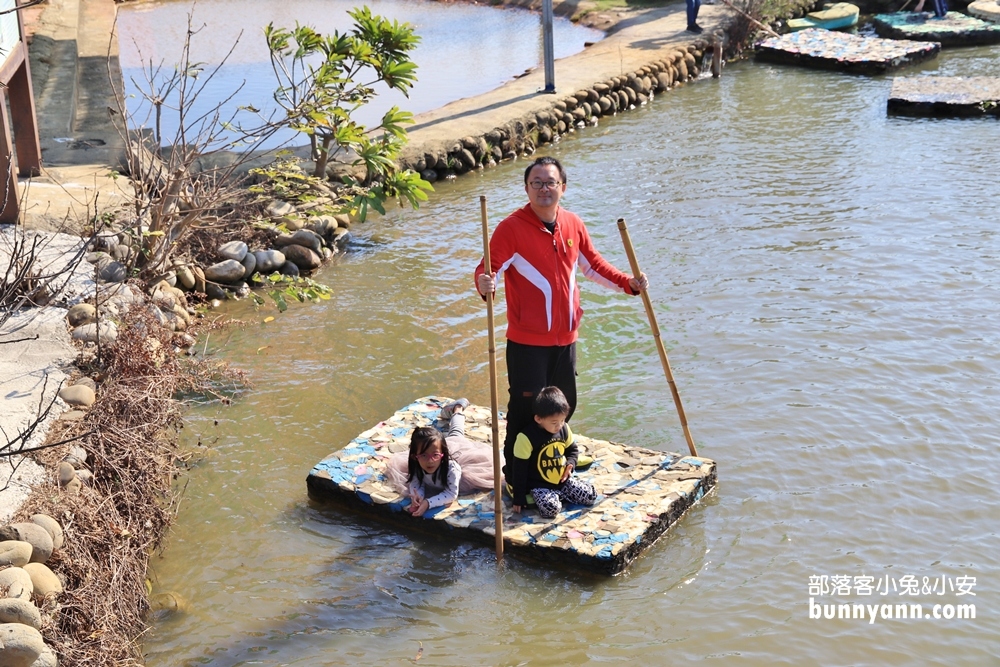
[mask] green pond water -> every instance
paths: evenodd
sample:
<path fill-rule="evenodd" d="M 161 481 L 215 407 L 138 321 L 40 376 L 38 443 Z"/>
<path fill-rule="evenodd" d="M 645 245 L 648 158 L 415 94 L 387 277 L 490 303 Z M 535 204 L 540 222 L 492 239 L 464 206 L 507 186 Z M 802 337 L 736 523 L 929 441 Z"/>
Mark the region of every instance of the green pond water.
<path fill-rule="evenodd" d="M 172 591 L 186 601 L 185 611 L 157 618 L 143 645 L 150 665 L 410 665 L 422 645 L 421 665 L 743 664 L 748 665 L 989 665 L 1000 655 L 997 595 L 1000 377 L 1000 247 L 996 161 L 1000 125 L 996 121 L 888 118 L 884 110 L 891 80 L 744 63 L 728 66 L 721 80 L 702 80 L 545 149 L 567 164 L 570 188 L 563 203 L 586 219 L 598 248 L 620 268 L 627 265 L 614 220 L 627 218 L 699 451 L 718 462 L 719 487 L 619 578 L 553 571 L 513 559 L 499 571 L 488 546 L 403 534 L 307 499 L 305 478 L 313 464 L 419 395 L 441 394 L 489 404 L 485 308 L 473 292 L 472 271 L 481 253 L 478 196 L 487 195 L 493 224 L 524 201 L 520 161 L 446 183 L 420 211 L 399 210 L 355 228 L 355 243 L 316 277 L 335 288 L 330 302 L 294 306 L 265 325 L 273 310 L 241 302 L 223 308 L 248 326 L 210 336 L 208 351 L 247 371 L 255 387 L 230 405 L 192 409 L 183 439 L 206 454 L 184 479 L 184 499 L 166 550 L 154 560 L 155 592 Z M 683 451 L 685 444 L 640 303 L 585 281 L 576 432 L 664 450 Z M 989 75 L 998 72 L 1000 49 L 952 50 L 909 74 Z M 880 605 L 871 619 L 810 619 L 810 597 L 817 604 Z M 919 603 L 928 618 L 882 618 L 882 605 Z M 976 619 L 933 618 L 966 603 L 976 605 Z M 819 582 L 847 584 L 831 594 Z"/>

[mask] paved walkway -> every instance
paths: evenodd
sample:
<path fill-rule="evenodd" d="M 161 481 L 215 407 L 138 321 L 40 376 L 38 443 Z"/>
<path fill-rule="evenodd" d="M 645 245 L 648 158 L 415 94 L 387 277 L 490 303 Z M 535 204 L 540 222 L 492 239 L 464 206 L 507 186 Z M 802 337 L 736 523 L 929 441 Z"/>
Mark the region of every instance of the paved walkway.
<path fill-rule="evenodd" d="M 7 445 L 28 429 L 53 400 L 62 383 L 66 381 L 77 351 L 71 342 L 67 327 L 65 306 L 78 300 L 80 295 L 94 288 L 89 265 L 84 265 L 66 277 L 61 298 L 56 303 L 62 307 L 28 308 L 13 313 L 0 329 L 0 393 L 3 397 L 3 409 L 0 413 L 0 445 Z M 28 457 L 0 457 L 0 523 L 5 523 L 27 497 L 31 487 L 44 479 L 46 471 Z M 38 265 L 46 272 L 56 273 L 79 248 L 81 241 L 78 237 L 60 234 L 44 234 L 37 249 Z M 26 441 L 17 441 L 12 449 L 30 448 L 42 444 L 51 424 L 67 407 L 59 401 Z M 0 266 L 8 266 L 15 239 L 13 227 L 8 225 L 0 229 Z M 33 243 L 32 233 L 28 232 L 28 245 Z"/>
<path fill-rule="evenodd" d="M 721 5 L 701 6 L 698 23 L 706 29 L 702 36 L 686 32 L 685 4 L 678 4 L 638 14 L 618 25 L 612 34 L 577 54 L 555 61 L 556 95 L 539 92 L 544 88 L 544 69 L 540 66 L 526 76 L 514 80 L 488 93 L 450 103 L 442 108 L 415 116 L 415 125 L 408 129 L 409 141 L 406 154 L 418 154 L 449 146 L 464 136 L 480 136 L 510 121 L 549 109 L 556 100 L 616 76 L 627 74 L 658 60 L 674 49 L 699 41 L 704 41 L 728 19 L 730 11 Z"/>

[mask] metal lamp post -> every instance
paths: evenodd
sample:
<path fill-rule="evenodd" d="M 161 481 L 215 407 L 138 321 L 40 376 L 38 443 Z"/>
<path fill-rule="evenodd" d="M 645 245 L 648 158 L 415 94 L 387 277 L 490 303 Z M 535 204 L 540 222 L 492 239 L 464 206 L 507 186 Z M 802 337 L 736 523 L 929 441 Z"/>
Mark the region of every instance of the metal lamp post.
<path fill-rule="evenodd" d="M 543 45 L 543 53 L 545 76 L 545 89 L 541 92 L 552 94 L 556 92 L 555 86 L 554 63 L 553 18 L 553 7 L 552 0 L 543 0 L 542 17 Z"/>

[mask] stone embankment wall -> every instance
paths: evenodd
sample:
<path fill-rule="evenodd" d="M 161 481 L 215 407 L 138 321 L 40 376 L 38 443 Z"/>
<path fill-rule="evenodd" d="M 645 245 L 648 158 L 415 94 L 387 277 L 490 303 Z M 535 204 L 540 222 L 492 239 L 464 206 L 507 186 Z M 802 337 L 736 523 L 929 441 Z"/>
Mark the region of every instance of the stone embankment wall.
<path fill-rule="evenodd" d="M 555 142 L 564 135 L 598 123 L 600 117 L 613 115 L 644 105 L 656 95 L 697 78 L 700 74 L 707 54 L 717 47 L 706 39 L 700 39 L 686 47 L 677 47 L 664 56 L 632 72 L 595 83 L 570 95 L 554 98 L 547 108 L 506 122 L 479 136 L 466 136 L 456 140 L 450 148 L 440 148 L 421 151 L 420 147 L 412 147 L 401 160 L 401 166 L 419 172 L 424 179 L 432 182 L 517 157 L 531 155 L 541 146 Z"/>
<path fill-rule="evenodd" d="M 55 667 L 57 663 L 56 653 L 45 642 L 41 633 L 44 624 L 53 622 L 51 617 L 58 612 L 57 598 L 63 593 L 63 582 L 46 564 L 55 552 L 62 548 L 64 541 L 63 528 L 53 517 L 43 514 L 32 515 L 30 521 L 0 526 L 0 664 L 13 667 Z M 69 469 L 73 470 L 71 463 L 63 462 Z"/>

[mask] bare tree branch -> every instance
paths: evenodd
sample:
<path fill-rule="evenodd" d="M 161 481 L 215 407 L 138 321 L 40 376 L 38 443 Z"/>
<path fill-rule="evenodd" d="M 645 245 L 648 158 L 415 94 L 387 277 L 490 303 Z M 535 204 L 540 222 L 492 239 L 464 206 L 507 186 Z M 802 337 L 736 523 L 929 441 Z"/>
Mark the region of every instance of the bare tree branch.
<path fill-rule="evenodd" d="M 30 1 L 12 8 L 0 11 L 0 16 L 4 15 L 25 9 L 45 2 L 45 0 L 30 0 Z"/>

